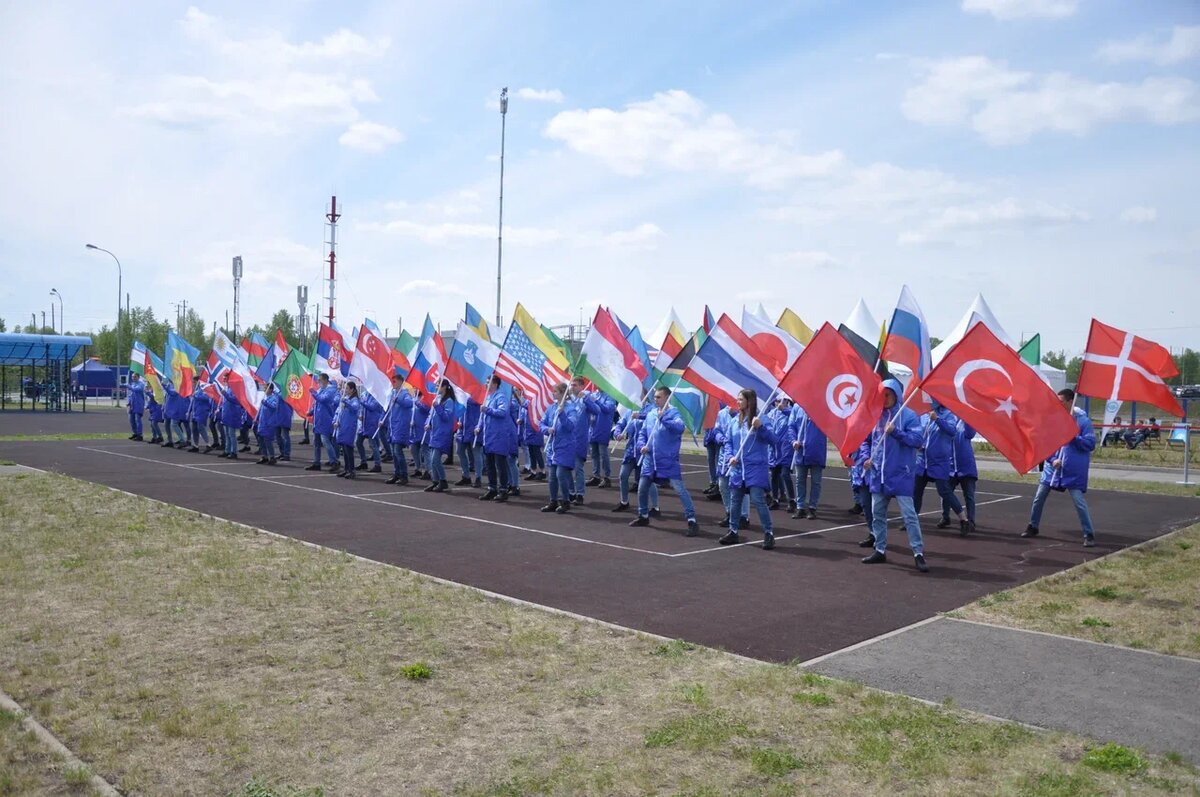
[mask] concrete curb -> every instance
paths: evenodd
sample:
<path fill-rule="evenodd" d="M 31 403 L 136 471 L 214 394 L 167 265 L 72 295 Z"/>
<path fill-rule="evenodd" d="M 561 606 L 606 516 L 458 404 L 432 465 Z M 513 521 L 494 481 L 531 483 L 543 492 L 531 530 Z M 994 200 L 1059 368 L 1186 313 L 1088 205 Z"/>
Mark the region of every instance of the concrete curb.
<path fill-rule="evenodd" d="M 77 757 L 56 737 L 36 720 L 8 695 L 0 689 L 0 707 L 17 715 L 21 720 L 22 726 L 31 733 L 43 744 L 56 754 L 62 758 L 67 767 L 92 769 L 87 764 Z M 104 779 L 92 772 L 89 783 L 92 788 L 105 797 L 122 797 L 121 793 Z"/>

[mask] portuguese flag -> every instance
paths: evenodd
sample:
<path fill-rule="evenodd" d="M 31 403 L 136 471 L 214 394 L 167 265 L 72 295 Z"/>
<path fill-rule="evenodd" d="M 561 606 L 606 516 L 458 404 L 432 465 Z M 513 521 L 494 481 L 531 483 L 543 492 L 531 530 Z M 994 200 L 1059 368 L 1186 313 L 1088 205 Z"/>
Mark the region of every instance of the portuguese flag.
<path fill-rule="evenodd" d="M 311 410 L 313 401 L 310 390 L 314 385 L 312 374 L 306 366 L 305 360 L 297 349 L 292 349 L 278 367 L 272 379 L 278 388 L 281 396 L 299 415 L 306 416 Z"/>

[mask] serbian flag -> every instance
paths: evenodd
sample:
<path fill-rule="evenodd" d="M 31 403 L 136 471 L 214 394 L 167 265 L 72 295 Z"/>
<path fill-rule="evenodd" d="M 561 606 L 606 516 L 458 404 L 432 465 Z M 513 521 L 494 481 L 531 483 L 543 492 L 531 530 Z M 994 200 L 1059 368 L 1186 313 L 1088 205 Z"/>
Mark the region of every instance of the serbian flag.
<path fill-rule="evenodd" d="M 1026 473 L 1078 434 L 1077 424 L 1055 393 L 1038 374 L 984 324 L 977 324 L 953 347 L 923 381 L 921 388 L 981 434 L 1011 463 L 1018 473 Z"/>
<path fill-rule="evenodd" d="M 313 399 L 310 390 L 316 386 L 312 375 L 299 352 L 292 350 L 286 355 L 273 375 L 272 380 L 277 386 L 280 396 L 302 417 L 306 417 L 312 409 Z"/>
<path fill-rule="evenodd" d="M 391 388 L 391 378 L 393 373 L 392 358 L 392 350 L 373 325 L 364 323 L 359 329 L 354 356 L 350 364 L 348 376 L 354 379 L 381 404 L 387 403 Z"/>
<path fill-rule="evenodd" d="M 1184 416 L 1184 410 L 1163 380 L 1178 376 L 1178 370 L 1168 350 L 1161 345 L 1107 325 L 1093 318 L 1076 390 L 1081 394 L 1107 400 L 1144 401 L 1180 418 Z"/>
<path fill-rule="evenodd" d="M 324 323 L 320 323 L 318 333 L 317 343 L 314 353 L 315 370 L 319 373 L 325 373 L 332 379 L 341 379 L 348 374 L 352 355 L 344 347 L 344 340 L 340 332 Z"/>
<path fill-rule="evenodd" d="M 260 362 L 256 370 L 256 377 L 264 382 L 271 381 L 275 371 L 283 361 L 290 349 L 281 331 L 277 329 L 274 343 Z"/>
<path fill-rule="evenodd" d="M 771 361 L 774 369 L 781 373 L 786 373 L 805 348 L 798 340 L 784 330 L 765 321 L 757 315 L 749 312 L 744 307 L 741 328 Z M 705 330 L 711 332 L 710 328 L 706 325 Z"/>
<path fill-rule="evenodd" d="M 500 354 L 500 347 L 481 334 L 478 327 L 464 321 L 459 323 L 445 366 L 445 376 L 455 389 L 457 401 L 465 406 L 467 397 L 481 404 L 485 401 L 488 380 L 495 370 Z"/>
<path fill-rule="evenodd" d="M 438 384 L 444 373 L 446 354 L 444 343 L 428 313 L 424 322 L 415 358 L 412 362 L 412 367 L 406 380 L 413 387 L 421 391 L 421 401 L 430 407 L 436 394 Z"/>
<path fill-rule="evenodd" d="M 262 397 L 247 360 L 244 350 L 234 345 L 223 333 L 218 331 L 215 335 L 212 350 L 229 371 L 228 384 L 240 404 L 252 418 L 256 418 Z"/>
<path fill-rule="evenodd" d="M 912 396 L 920 382 L 932 369 L 932 360 L 929 327 L 920 308 L 908 286 L 904 284 L 887 333 L 881 354 L 883 360 L 902 365 L 912 372 L 912 377 L 906 388 L 904 399 L 909 400 L 908 405 L 920 414 L 932 408 L 923 395 Z"/>
<path fill-rule="evenodd" d="M 812 338 L 803 352 L 780 382 L 779 390 L 796 402 L 829 440 L 833 441 L 847 464 L 851 455 L 870 434 L 883 409 L 883 399 L 880 388 L 881 379 L 850 343 L 830 323 L 825 323 Z"/>
<path fill-rule="evenodd" d="M 683 378 L 709 395 L 728 405 L 736 405 L 738 392 L 743 389 L 753 389 L 758 397 L 764 400 L 776 391 L 782 374 L 773 362 L 727 314 L 723 314 L 683 372 Z"/>

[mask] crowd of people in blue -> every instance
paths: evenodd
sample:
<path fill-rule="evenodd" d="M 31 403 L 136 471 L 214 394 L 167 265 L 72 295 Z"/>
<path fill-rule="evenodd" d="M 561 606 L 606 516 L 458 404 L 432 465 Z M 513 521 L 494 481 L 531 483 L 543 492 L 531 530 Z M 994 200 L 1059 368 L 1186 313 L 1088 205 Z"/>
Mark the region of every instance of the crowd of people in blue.
<path fill-rule="evenodd" d="M 664 385 L 647 392 L 639 411 L 619 410 L 616 402 L 578 377 L 554 387 L 554 401 L 540 418 L 530 418 L 530 404 L 519 387 L 508 389 L 493 375 L 483 403 L 468 399 L 461 405 L 452 386 L 445 379 L 430 403 L 396 376 L 385 405 L 348 379 L 337 386 L 323 373 L 312 392 L 312 411 L 302 422 L 303 443 L 313 446 L 310 469 L 354 480 L 360 472 L 382 473 L 385 461 L 393 466 L 387 484 L 405 486 L 413 479 L 428 481 L 426 492 L 450 492 L 446 469 L 457 455 L 461 476 L 452 486 L 479 488 L 478 500 L 500 503 L 521 495 L 521 480 L 549 483 L 549 500 L 540 511 L 562 515 L 583 504 L 589 488 L 612 489 L 612 443 L 622 444 L 613 512 L 634 514 L 629 526 L 647 526 L 660 517 L 659 488 L 674 490 L 683 508 L 686 537 L 699 534 L 695 505 L 683 478 L 681 447 L 686 426 Z M 887 562 L 888 508 L 894 499 L 899 509 L 917 569 L 928 572 L 919 518 L 926 486 L 934 484 L 941 506 L 940 530 L 955 525 L 964 537 L 976 529 L 974 430 L 942 405 L 920 415 L 902 404 L 903 387 L 889 378 L 882 383 L 884 408 L 872 431 L 854 453 L 849 469 L 853 505 L 848 512 L 862 516 L 870 533 L 859 545 L 873 550 L 862 561 L 867 564 Z M 749 508 L 755 507 L 765 551 L 776 547 L 771 512 L 786 509 L 794 519 L 816 519 L 827 460 L 827 439 L 803 409 L 784 396 L 762 408 L 754 390 L 741 390 L 736 406 L 723 407 L 704 435 L 709 481 L 703 496 L 724 506 L 722 545 L 738 544 L 750 525 Z M 130 440 L 143 441 L 143 415 L 149 413 L 152 443 L 233 459 L 250 451 L 253 433 L 261 466 L 291 460 L 294 412 L 270 382 L 253 422 L 223 379 L 216 401 L 202 389 L 185 398 L 165 379 L 162 405 L 134 373 L 129 390 Z M 1024 537 L 1037 537 L 1044 504 L 1051 491 L 1068 492 L 1075 506 L 1087 548 L 1095 544 L 1086 498 L 1090 454 L 1098 442 L 1087 414 L 1074 406 L 1074 392 L 1065 389 L 1057 394 L 1077 423 L 1078 433 L 1041 465 L 1041 476 Z"/>

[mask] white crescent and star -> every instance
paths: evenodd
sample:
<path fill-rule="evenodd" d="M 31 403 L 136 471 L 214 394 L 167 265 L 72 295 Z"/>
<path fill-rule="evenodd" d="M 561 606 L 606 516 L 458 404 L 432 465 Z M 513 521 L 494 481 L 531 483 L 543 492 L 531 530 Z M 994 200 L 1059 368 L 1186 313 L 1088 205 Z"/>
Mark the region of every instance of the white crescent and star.
<path fill-rule="evenodd" d="M 827 407 L 831 413 L 840 418 L 844 419 L 848 417 L 857 409 L 859 396 L 862 392 L 862 383 L 855 375 L 847 373 L 841 373 L 832 378 L 827 385 L 825 398 Z"/>
<path fill-rule="evenodd" d="M 1000 365 L 994 361 L 985 359 L 978 359 L 965 362 L 957 370 L 954 377 L 954 386 L 958 400 L 971 409 L 983 411 L 969 403 L 965 395 L 964 386 L 968 377 L 977 371 L 995 371 L 1003 375 L 1011 386 L 1013 382 L 1011 375 Z M 1017 406 L 1013 403 L 1011 395 L 1006 398 L 998 401 L 994 412 L 1004 412 L 1010 419 Z"/>

